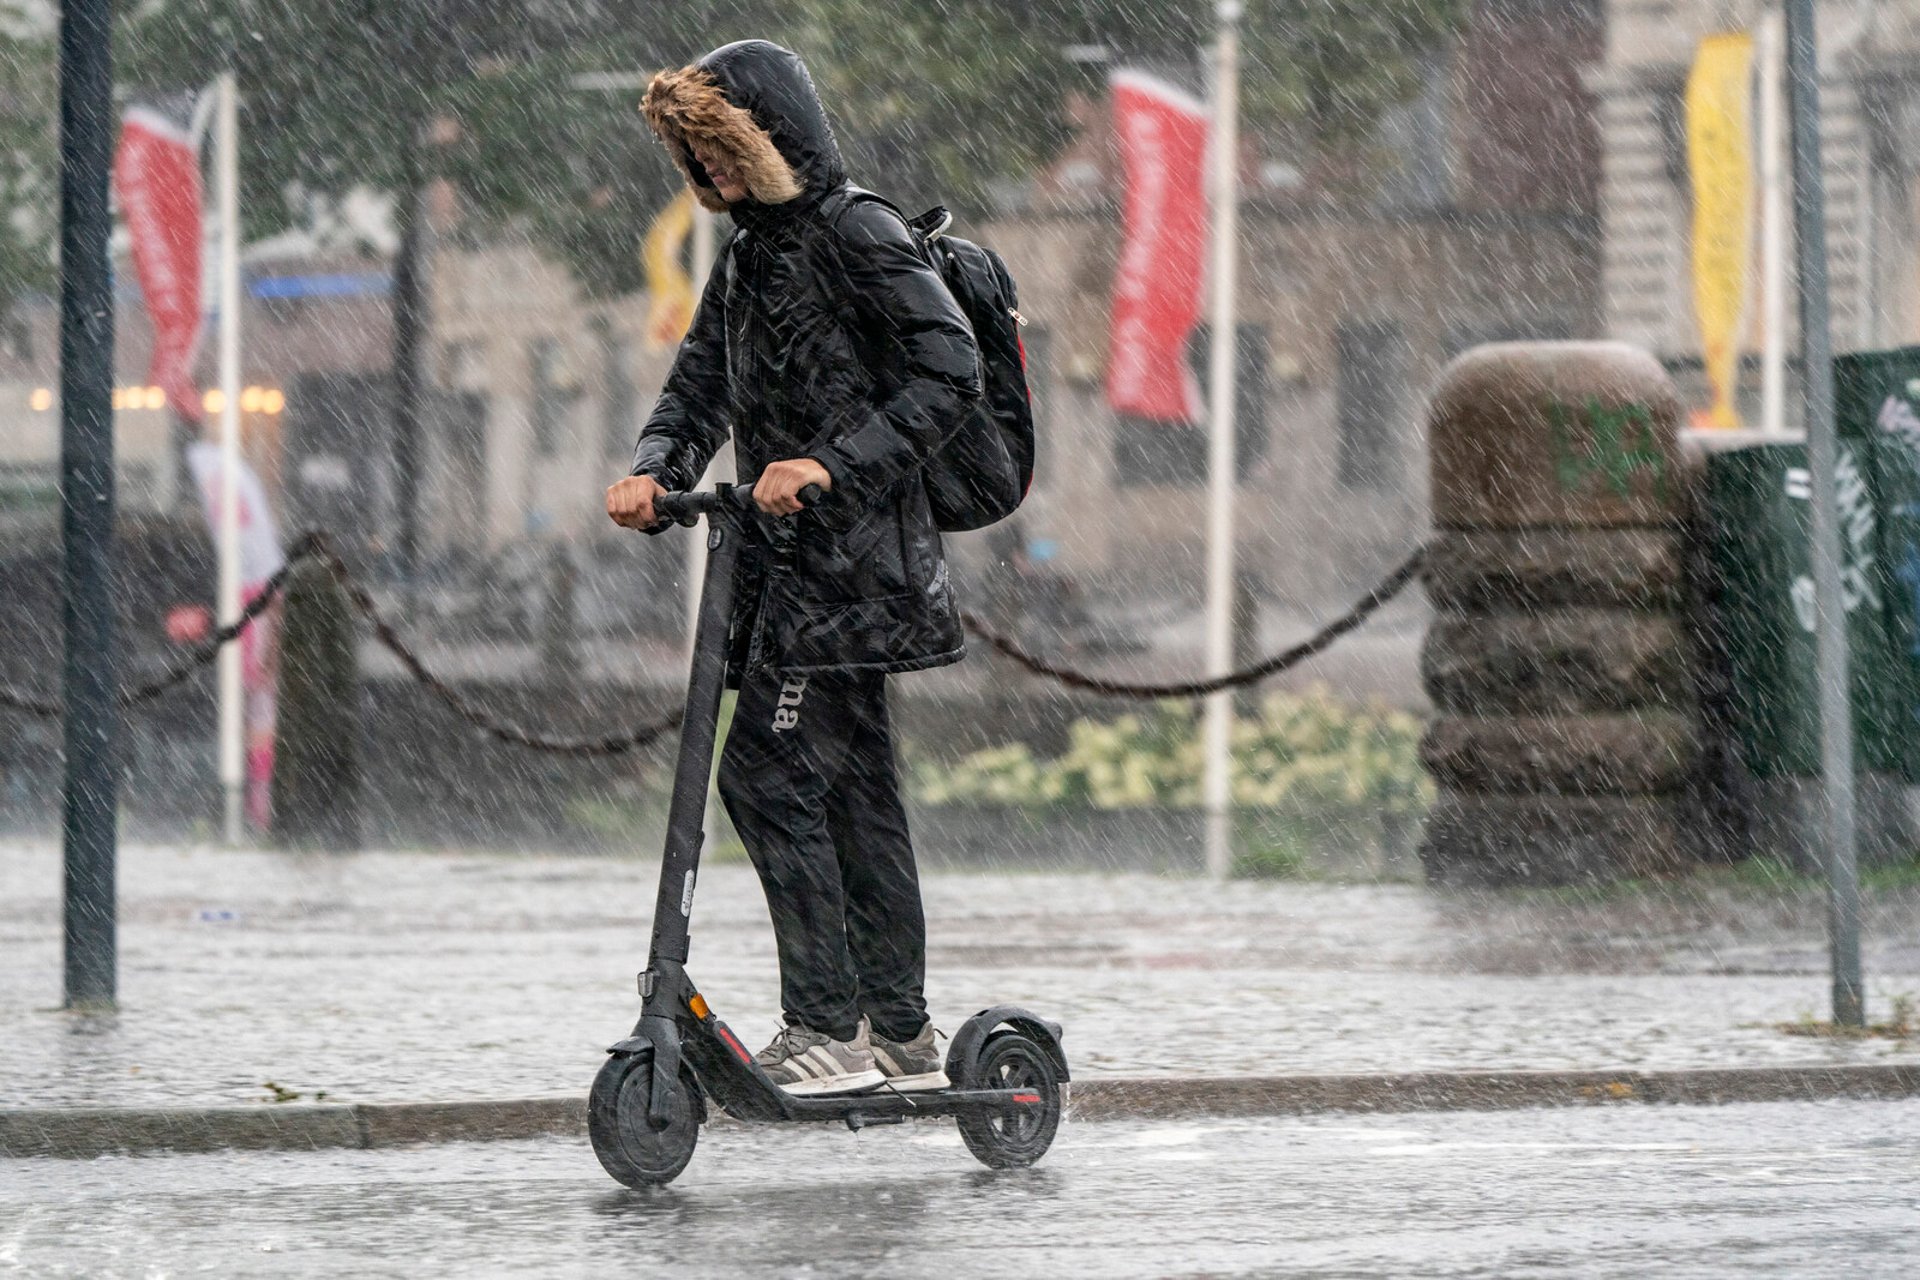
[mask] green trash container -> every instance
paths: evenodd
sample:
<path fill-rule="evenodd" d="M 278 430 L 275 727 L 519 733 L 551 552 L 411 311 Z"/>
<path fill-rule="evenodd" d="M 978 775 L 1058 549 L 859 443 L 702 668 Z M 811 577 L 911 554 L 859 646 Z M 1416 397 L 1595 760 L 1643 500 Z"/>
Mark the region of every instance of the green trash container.
<path fill-rule="evenodd" d="M 1744 764 L 1757 777 L 1815 776 L 1820 768 L 1814 596 L 1810 550 L 1811 502 L 1806 447 L 1800 443 L 1761 442 L 1746 434 L 1739 442 L 1709 443 L 1701 489 L 1717 597 L 1714 604 L 1730 668 L 1732 725 Z M 1906 664 L 1892 640 L 1887 620 L 1888 579 L 1880 552 L 1880 529 L 1874 501 L 1873 460 L 1865 440 L 1842 438 L 1836 473 L 1843 527 L 1843 571 L 1848 605 L 1856 747 L 1861 768 L 1896 772 L 1904 763 Z"/>
<path fill-rule="evenodd" d="M 1893 768 L 1905 782 L 1920 782 L 1920 346 L 1850 354 L 1835 359 L 1836 425 L 1842 438 L 1860 441 L 1867 450 L 1877 519 L 1877 548 L 1883 593 L 1883 612 L 1894 665 L 1887 694 L 1892 703 L 1885 728 L 1890 737 L 1879 754 L 1896 762 Z"/>

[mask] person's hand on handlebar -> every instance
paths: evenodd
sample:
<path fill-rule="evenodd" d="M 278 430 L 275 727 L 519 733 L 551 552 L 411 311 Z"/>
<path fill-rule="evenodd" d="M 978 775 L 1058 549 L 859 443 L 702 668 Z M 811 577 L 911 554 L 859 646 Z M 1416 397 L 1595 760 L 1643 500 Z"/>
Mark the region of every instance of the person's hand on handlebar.
<path fill-rule="evenodd" d="M 817 486 L 824 492 L 832 489 L 832 477 L 824 466 L 812 458 L 801 458 L 770 463 L 762 472 L 751 494 L 762 511 L 775 516 L 789 516 L 803 510 L 805 505 L 798 497 L 800 491 L 810 485 Z"/>
<path fill-rule="evenodd" d="M 606 496 L 607 513 L 616 524 L 624 528 L 646 531 L 661 523 L 654 509 L 655 499 L 668 491 L 649 475 L 625 477 L 607 489 Z"/>

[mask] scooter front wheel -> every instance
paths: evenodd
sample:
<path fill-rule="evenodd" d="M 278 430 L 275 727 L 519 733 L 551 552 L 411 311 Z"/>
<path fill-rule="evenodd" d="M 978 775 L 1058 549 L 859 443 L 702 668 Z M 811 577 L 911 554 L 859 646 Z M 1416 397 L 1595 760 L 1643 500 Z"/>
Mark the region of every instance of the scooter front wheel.
<path fill-rule="evenodd" d="M 695 1081 L 683 1067 L 671 1098 L 665 1126 L 656 1129 L 647 1116 L 654 1068 L 651 1051 L 611 1054 L 597 1074 L 589 1096 L 588 1131 L 595 1154 L 608 1173 L 626 1186 L 637 1188 L 670 1182 L 687 1167 L 697 1143 L 700 1124 Z"/>
<path fill-rule="evenodd" d="M 1032 1165 L 1044 1155 L 1053 1141 L 1062 1113 L 1061 1090 L 1058 1072 L 1050 1054 L 1033 1040 L 1009 1029 L 990 1034 L 966 1073 L 968 1089 L 1007 1090 L 1037 1095 L 1037 1101 L 1008 1110 L 958 1115 L 958 1129 L 971 1154 L 991 1168 L 1014 1168 Z"/>

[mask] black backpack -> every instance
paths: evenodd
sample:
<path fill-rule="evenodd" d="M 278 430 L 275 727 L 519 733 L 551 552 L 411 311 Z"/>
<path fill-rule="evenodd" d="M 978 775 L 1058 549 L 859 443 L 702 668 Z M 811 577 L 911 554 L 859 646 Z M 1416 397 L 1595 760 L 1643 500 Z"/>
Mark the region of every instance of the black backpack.
<path fill-rule="evenodd" d="M 980 354 L 983 392 L 959 427 L 927 465 L 923 478 L 936 524 L 943 533 L 975 530 L 997 522 L 1014 513 L 1030 490 L 1035 456 L 1035 434 L 1020 329 L 1027 321 L 1018 312 L 1016 288 L 1003 260 L 993 250 L 945 233 L 953 216 L 941 206 L 911 219 L 901 215 L 930 264 L 936 268 L 972 326 Z M 855 201 L 875 201 L 899 214 L 899 210 L 876 194 L 849 185 L 834 192 L 821 207 L 830 226 Z"/>

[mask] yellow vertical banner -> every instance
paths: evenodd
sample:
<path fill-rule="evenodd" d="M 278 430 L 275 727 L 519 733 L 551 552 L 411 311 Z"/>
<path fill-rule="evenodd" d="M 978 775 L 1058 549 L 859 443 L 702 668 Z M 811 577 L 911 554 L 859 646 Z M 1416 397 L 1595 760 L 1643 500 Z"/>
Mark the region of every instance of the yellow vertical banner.
<path fill-rule="evenodd" d="M 1712 400 L 1700 425 L 1729 428 L 1741 426 L 1735 399 L 1751 252 L 1754 194 L 1750 113 L 1753 41 L 1745 32 L 1710 36 L 1702 41 L 1686 89 L 1688 156 L 1693 198 L 1692 256 L 1695 312 L 1703 347 L 1703 364 Z"/>
<path fill-rule="evenodd" d="M 684 189 L 656 218 L 643 238 L 642 255 L 649 295 L 649 308 L 645 331 L 645 345 L 650 352 L 674 348 L 687 333 L 697 301 L 690 275 L 683 264 L 683 254 L 692 229 L 695 209 L 692 191 Z"/>

